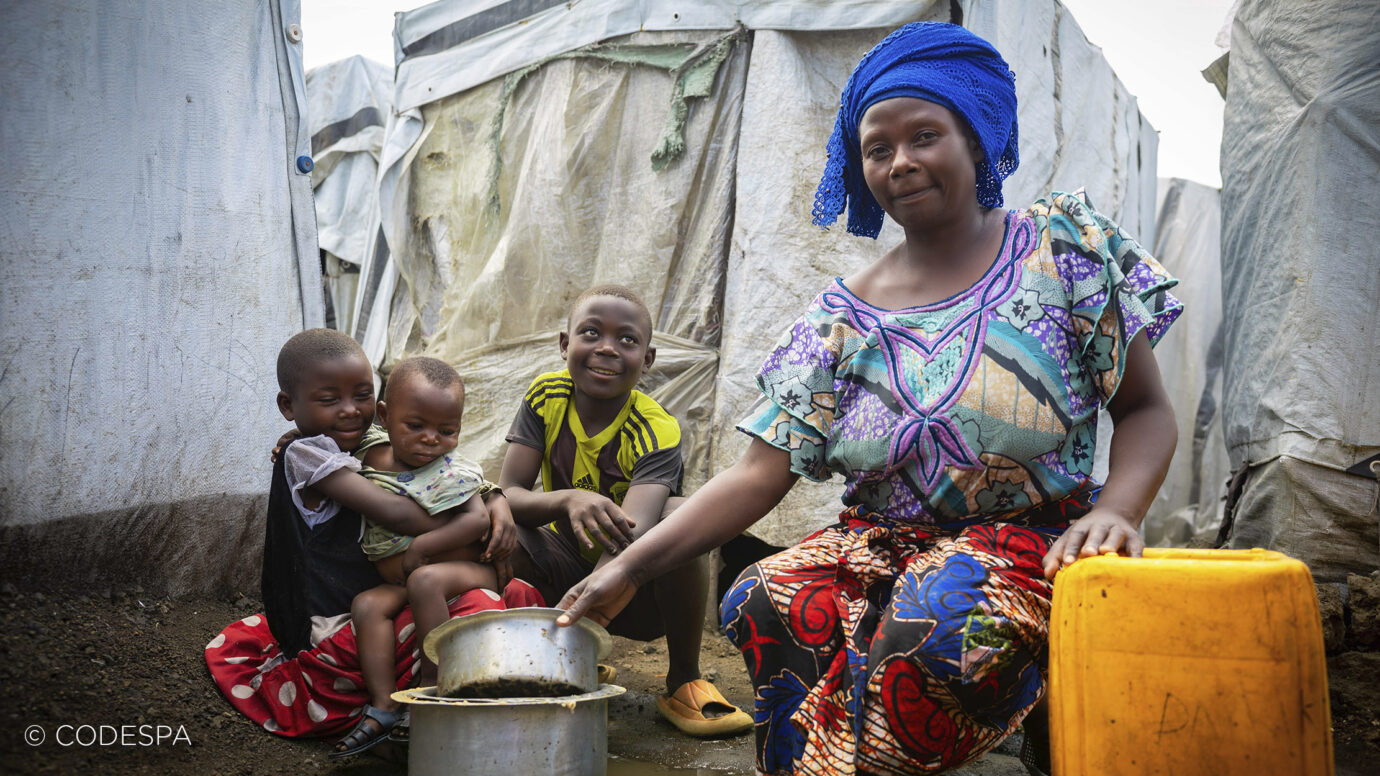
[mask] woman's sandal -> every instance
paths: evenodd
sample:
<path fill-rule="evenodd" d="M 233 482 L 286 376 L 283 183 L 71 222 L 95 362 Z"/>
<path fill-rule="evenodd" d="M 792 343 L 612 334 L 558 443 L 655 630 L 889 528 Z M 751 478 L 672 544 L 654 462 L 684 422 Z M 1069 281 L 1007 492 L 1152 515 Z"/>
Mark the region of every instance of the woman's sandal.
<path fill-rule="evenodd" d="M 330 752 L 330 758 L 340 758 L 356 755 L 371 749 L 389 738 L 389 734 L 402 720 L 406 712 L 402 710 L 392 711 L 382 710 L 366 703 L 359 719 L 346 736 L 336 744 L 347 744 L 347 749 Z M 370 730 L 367 720 L 372 720 L 379 726 L 377 730 Z"/>

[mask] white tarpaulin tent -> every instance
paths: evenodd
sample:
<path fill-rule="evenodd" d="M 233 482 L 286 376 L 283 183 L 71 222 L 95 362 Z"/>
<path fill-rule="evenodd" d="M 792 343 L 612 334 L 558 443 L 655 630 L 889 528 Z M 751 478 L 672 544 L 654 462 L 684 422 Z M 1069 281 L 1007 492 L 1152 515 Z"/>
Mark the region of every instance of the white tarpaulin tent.
<path fill-rule="evenodd" d="M 592 0 L 580 2 L 439 2 L 397 17 L 395 106 L 382 157 L 380 201 L 386 244 L 367 259 L 362 273 L 382 279 L 374 293 L 361 293 L 360 308 L 375 311 L 359 335 L 384 367 L 404 354 L 424 352 L 455 363 L 470 385 L 462 447 L 491 470 L 497 470 L 505 432 L 529 379 L 559 365 L 555 335 L 575 294 L 595 283 L 620 282 L 640 291 L 653 312 L 659 354 L 646 385 L 689 430 L 689 487 L 736 459 L 747 440 L 732 428 L 755 398 L 752 375 L 778 336 L 832 274 L 846 275 L 901 239 L 894 224 L 876 242 L 811 227 L 808 215 L 841 88 L 856 60 L 891 29 L 916 19 L 960 21 L 996 44 L 1017 72 L 1022 166 L 1004 187 L 1008 205 L 1019 208 L 1051 190 L 1086 186 L 1094 203 L 1150 245 L 1154 227 L 1156 136 L 1100 54 L 1055 0 L 912 3 L 724 0 L 691 4 L 658 1 Z M 755 532 L 784 544 L 835 517 L 839 486 L 802 484 Z"/>
<path fill-rule="evenodd" d="M 1230 469 L 1223 434 L 1222 410 L 1222 312 L 1220 252 L 1221 232 L 1220 192 L 1214 188 L 1180 179 L 1160 179 L 1153 255 L 1182 282 L 1172 291 L 1184 304 L 1184 312 L 1156 348 L 1157 363 L 1177 416 L 1178 444 L 1165 479 L 1147 513 L 1143 529 L 1148 544 L 1212 546 L 1216 539 Z"/>
<path fill-rule="evenodd" d="M 378 214 L 377 185 L 378 159 L 382 148 L 387 118 L 391 111 L 392 69 L 357 55 L 312 69 L 306 75 L 309 130 L 314 167 L 312 174 L 318 238 L 325 281 L 326 325 L 352 332 L 360 266 L 373 246 Z"/>
<path fill-rule="evenodd" d="M 188 3 L 173 0 L 108 1 L 77 4 L 0 3 L 0 148 L 5 160 L 0 177 L 0 330 L 0 547 L 7 581 L 45 586 L 117 581 L 174 593 L 250 590 L 257 584 L 271 445 L 286 425 L 275 409 L 274 359 L 281 342 L 304 326 L 321 325 L 322 302 L 309 177 L 296 166 L 309 153 L 296 1 Z"/>
<path fill-rule="evenodd" d="M 1380 112 L 1380 4 L 1327 0 L 1244 0 L 1232 25 L 1222 157 L 1224 372 L 1225 435 L 1235 476 L 1228 511 L 1230 547 L 1274 547 L 1306 561 L 1318 578 L 1343 582 L 1348 572 L 1367 574 L 1380 566 L 1380 513 L 1376 477 L 1380 463 L 1380 358 L 1375 350 L 1380 324 Z"/>

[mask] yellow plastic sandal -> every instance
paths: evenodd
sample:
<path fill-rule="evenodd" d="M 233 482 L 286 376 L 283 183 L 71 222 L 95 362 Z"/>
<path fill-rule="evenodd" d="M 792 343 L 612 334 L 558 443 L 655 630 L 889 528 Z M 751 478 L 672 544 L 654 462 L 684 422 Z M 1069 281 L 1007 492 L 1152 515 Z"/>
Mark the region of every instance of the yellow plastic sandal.
<path fill-rule="evenodd" d="M 657 698 L 657 708 L 661 715 L 684 733 L 697 737 L 720 737 L 740 734 L 752 729 L 754 723 L 751 716 L 727 701 L 713 684 L 703 679 L 696 679 L 682 685 L 670 696 L 662 695 Z M 727 712 L 719 716 L 707 717 L 704 710 L 714 706 Z"/>

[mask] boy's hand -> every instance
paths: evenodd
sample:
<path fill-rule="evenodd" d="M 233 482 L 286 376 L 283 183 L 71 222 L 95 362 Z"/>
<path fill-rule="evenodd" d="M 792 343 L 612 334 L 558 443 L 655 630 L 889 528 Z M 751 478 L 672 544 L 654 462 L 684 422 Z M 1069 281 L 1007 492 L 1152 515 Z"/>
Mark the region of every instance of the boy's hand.
<path fill-rule="evenodd" d="M 499 568 L 497 562 L 508 558 L 517 547 L 517 531 L 507 499 L 500 493 L 495 493 L 487 497 L 486 504 L 491 525 L 490 533 L 486 547 L 480 558 L 483 563 L 495 563 L 495 569 Z"/>
<path fill-rule="evenodd" d="M 633 528 L 636 524 L 627 517 L 623 510 L 610 499 L 600 494 L 581 490 L 569 490 L 566 496 L 566 510 L 575 539 L 586 549 L 594 549 L 592 538 L 611 554 L 616 554 L 633 540 Z"/>
<path fill-rule="evenodd" d="M 1087 557 L 1124 550 L 1129 557 L 1141 557 L 1144 545 L 1136 526 L 1130 518 L 1111 510 L 1095 508 L 1072 524 L 1069 528 L 1051 547 L 1043 559 L 1045 577 L 1052 580 L 1060 569 L 1071 564 L 1081 557 Z"/>
<path fill-rule="evenodd" d="M 514 577 L 513 567 L 510 559 L 504 558 L 492 562 L 492 566 L 496 572 L 497 580 L 497 593 L 502 596 L 507 585 Z"/>
<path fill-rule="evenodd" d="M 271 451 L 270 459 L 272 463 L 276 463 L 281 451 L 292 441 L 301 437 L 301 432 L 296 428 L 292 428 L 280 437 L 275 446 Z"/>

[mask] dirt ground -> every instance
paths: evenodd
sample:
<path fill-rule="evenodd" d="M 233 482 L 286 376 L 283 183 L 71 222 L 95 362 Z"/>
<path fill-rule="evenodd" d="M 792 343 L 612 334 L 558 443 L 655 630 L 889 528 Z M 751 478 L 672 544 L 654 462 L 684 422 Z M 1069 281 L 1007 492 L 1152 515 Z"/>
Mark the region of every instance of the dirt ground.
<path fill-rule="evenodd" d="M 329 759 L 326 741 L 284 739 L 268 733 L 231 709 L 212 683 L 201 655 L 205 644 L 229 622 L 261 610 L 259 600 L 241 596 L 235 601 L 177 601 L 152 598 L 139 589 L 84 595 L 21 593 L 6 584 L 0 594 L 0 696 L 5 734 L 0 735 L 0 773 L 213 774 L 405 774 L 405 765 L 370 754 L 343 762 Z M 610 703 L 610 754 L 618 757 L 612 773 L 677 773 L 672 769 L 705 768 L 704 773 L 751 774 L 751 736 L 703 743 L 680 735 L 656 715 L 654 700 L 665 671 L 665 642 L 646 644 L 617 639 L 612 659 L 628 692 Z M 701 667 L 735 703 L 749 705 L 752 696 L 740 658 L 723 638 L 706 634 Z M 127 745 L 61 746 L 56 728 L 62 725 L 136 726 Z M 153 737 L 165 725 L 165 741 L 141 742 L 137 726 L 145 725 Z M 42 743 L 28 744 L 31 725 L 44 732 Z"/>
<path fill-rule="evenodd" d="M 198 774 L 404 774 L 406 765 L 370 754 L 343 763 L 329 759 L 325 741 L 283 739 L 266 732 L 230 708 L 213 685 L 202 658 L 203 647 L 226 623 L 260 610 L 259 601 L 241 596 L 234 601 L 177 601 L 151 598 L 138 588 L 77 595 L 19 592 L 7 583 L 0 589 L 0 728 L 0 773 Z M 640 643 L 617 639 L 611 660 L 628 692 L 610 703 L 609 742 L 611 776 L 658 774 L 752 774 L 752 736 L 702 742 L 684 737 L 657 716 L 653 700 L 663 685 L 665 642 Z M 1351 659 L 1365 688 L 1332 693 L 1340 774 L 1380 773 L 1380 722 L 1373 710 L 1374 665 Z M 740 656 L 721 636 L 706 634 L 701 667 L 733 703 L 750 707 L 751 693 Z M 56 741 L 59 725 L 134 726 L 128 740 L 104 746 L 62 745 Z M 962 776 L 1024 776 L 1012 742 L 958 773 Z M 26 735 L 44 739 L 32 746 Z M 141 740 L 139 725 L 149 734 Z"/>

